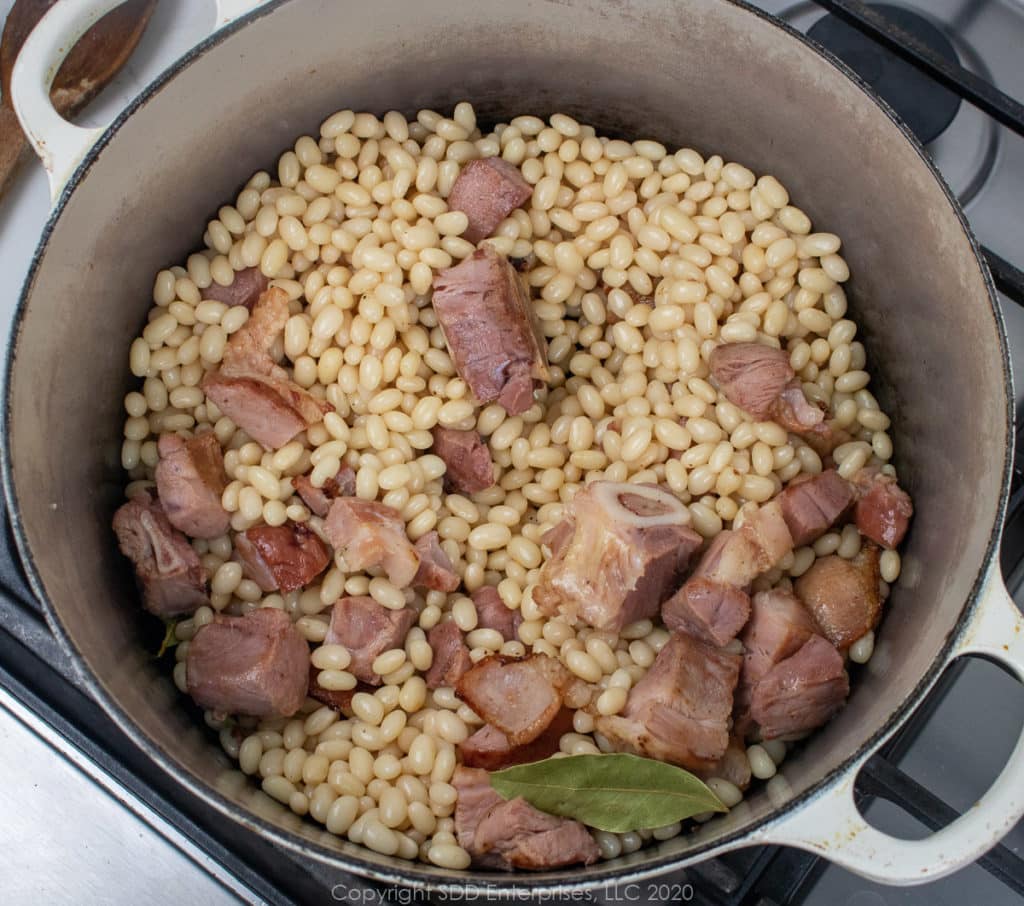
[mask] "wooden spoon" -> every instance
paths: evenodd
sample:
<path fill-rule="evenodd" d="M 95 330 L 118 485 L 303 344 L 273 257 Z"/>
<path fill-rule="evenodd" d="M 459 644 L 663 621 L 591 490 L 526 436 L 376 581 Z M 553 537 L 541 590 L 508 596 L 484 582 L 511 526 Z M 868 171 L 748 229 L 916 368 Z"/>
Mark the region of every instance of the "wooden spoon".
<path fill-rule="evenodd" d="M 138 43 L 157 5 L 157 0 L 130 0 L 101 18 L 71 49 L 58 71 L 51 87 L 51 101 L 62 116 L 72 118 L 101 91 L 121 69 Z M 0 177 L 0 196 L 4 191 L 10 178 L 29 146 L 13 108 L 10 90 L 12 72 L 16 57 L 31 31 L 57 0 L 16 0 L 8 16 L 0 42 Z"/>

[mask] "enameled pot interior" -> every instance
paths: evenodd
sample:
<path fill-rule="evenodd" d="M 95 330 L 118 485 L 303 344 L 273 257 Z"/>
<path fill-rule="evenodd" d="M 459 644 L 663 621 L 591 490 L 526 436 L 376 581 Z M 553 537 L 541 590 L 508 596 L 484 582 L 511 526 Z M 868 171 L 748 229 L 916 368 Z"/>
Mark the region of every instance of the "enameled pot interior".
<path fill-rule="evenodd" d="M 435 868 L 398 862 L 341 842 L 279 807 L 237 773 L 151 653 L 159 629 L 139 611 L 127 564 L 118 556 L 109 524 L 124 485 L 119 463 L 124 393 L 135 385 L 127 366 L 128 345 L 144 322 L 155 272 L 198 248 L 206 222 L 256 168 L 273 168 L 278 154 L 336 109 L 449 109 L 457 100 L 472 99 L 482 121 L 563 110 L 604 130 L 720 154 L 778 178 L 819 229 L 840 233 L 852 272 L 851 309 L 866 344 L 876 393 L 892 416 L 900 477 L 914 496 L 917 516 L 874 657 L 858 677 L 849 707 L 784 766 L 776 783 L 695 834 L 605 865 L 534 877 L 534 883 L 576 882 L 686 858 L 747 830 L 830 774 L 890 721 L 930 670 L 946 643 L 985 562 L 999 511 L 1007 448 L 1007 378 L 999 325 L 970 241 L 949 199 L 914 147 L 864 92 L 805 45 L 751 11 L 721 0 L 663 2 L 437 0 L 421 8 L 396 0 L 359 4 L 290 0 L 226 37 L 176 73 L 124 121 L 67 199 L 38 262 L 21 326 L 10 385 L 10 466 L 20 519 L 36 570 L 60 627 L 115 714 L 175 775 L 246 822 L 365 871 L 414 881 L 452 877 Z"/>

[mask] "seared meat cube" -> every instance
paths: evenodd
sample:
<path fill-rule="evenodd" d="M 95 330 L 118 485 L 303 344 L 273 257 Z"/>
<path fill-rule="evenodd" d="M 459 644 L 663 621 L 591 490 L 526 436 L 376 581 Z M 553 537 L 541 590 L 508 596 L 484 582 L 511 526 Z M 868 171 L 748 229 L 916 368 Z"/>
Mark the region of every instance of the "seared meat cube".
<path fill-rule="evenodd" d="M 332 501 L 341 496 L 354 496 L 356 491 L 355 480 L 355 472 L 350 466 L 343 464 L 334 478 L 329 478 L 320 489 L 315 487 L 309 477 L 304 475 L 296 477 L 293 481 L 296 492 L 313 514 L 326 518 Z"/>
<path fill-rule="evenodd" d="M 215 435 L 209 432 L 186 440 L 177 434 L 162 435 L 158 442 L 159 461 L 156 467 L 155 476 L 159 498 L 168 519 L 174 527 L 188 535 L 198 538 L 214 538 L 226 533 L 230 525 L 230 516 L 220 502 L 226 483 L 221 447 Z"/>
<path fill-rule="evenodd" d="M 343 556 L 350 571 L 359 571 L 375 566 L 382 566 L 389 580 L 400 589 L 413 584 L 420 564 L 420 556 L 406 535 L 405 526 L 400 514 L 394 509 L 383 504 L 354 497 L 340 497 L 333 501 L 323 527 L 324 532 L 335 550 Z"/>
<path fill-rule="evenodd" d="M 199 706 L 221 715 L 240 714 L 262 717 L 277 716 L 287 717 L 296 713 L 305 700 L 309 673 L 309 650 L 306 641 L 283 611 L 266 608 L 256 610 L 243 617 L 217 615 L 212 622 L 200 628 L 190 642 L 186 662 L 187 690 Z"/>
<path fill-rule="evenodd" d="M 454 572 L 450 559 L 439 543 L 439 537 L 437 531 L 431 531 L 419 538 L 413 546 L 420 559 L 418 569 L 412 584 L 434 590 L 451 592 L 458 588 L 460 581 L 458 574 Z"/>
<path fill-rule="evenodd" d="M 567 508 L 566 521 L 572 524 L 572 537 L 559 545 L 559 552 L 544 564 L 533 598 L 543 611 L 552 615 L 561 608 L 568 616 L 577 617 L 602 630 L 616 630 L 636 620 L 655 615 L 662 601 L 671 591 L 692 554 L 701 544 L 700 536 L 689 527 L 690 516 L 686 507 L 673 494 L 653 486 L 596 481 L 582 489 Z"/>
<path fill-rule="evenodd" d="M 205 586 L 207 577 L 198 556 L 185 536 L 172 527 L 159 503 L 146 494 L 140 494 L 121 506 L 114 515 L 112 524 L 122 553 L 131 560 L 142 592 L 144 608 L 164 619 L 191 614 L 201 605 L 210 603 Z"/>
<path fill-rule="evenodd" d="M 263 275 L 258 267 L 251 267 L 235 272 L 233 282 L 225 286 L 213 281 L 207 288 L 199 290 L 202 299 L 219 301 L 229 306 L 243 305 L 250 310 L 254 307 L 261 294 L 265 292 L 269 285 L 269 279 Z"/>
<path fill-rule="evenodd" d="M 458 792 L 455 816 L 456 835 L 459 842 L 470 854 L 476 863 L 484 866 L 538 870 L 554 868 L 577 863 L 591 864 L 601 856 L 593 837 L 580 822 L 544 813 L 530 805 L 521 797 L 505 801 L 490 786 L 487 771 L 458 766 L 451 782 Z"/>
<path fill-rule="evenodd" d="M 679 591 L 662 605 L 662 619 L 669 629 L 682 631 L 715 645 L 725 645 L 735 637 L 747 621 L 750 611 L 750 598 L 743 589 L 696 574 L 688 580 Z"/>
<path fill-rule="evenodd" d="M 324 414 L 334 409 L 325 400 L 319 400 L 290 380 L 286 371 L 273 360 L 271 351 L 276 338 L 283 330 L 288 318 L 288 296 L 283 290 L 273 287 L 264 292 L 253 309 L 249 321 L 231 337 L 226 348 L 220 369 L 207 374 L 202 383 L 203 390 L 219 409 L 255 440 L 271 450 L 282 446 L 307 427 L 322 420 Z"/>
<path fill-rule="evenodd" d="M 475 430 L 457 430 L 437 426 L 432 430 L 433 440 L 432 451 L 446 463 L 445 488 L 462 494 L 473 494 L 491 487 L 494 483 L 493 466 L 489 449 Z"/>
<path fill-rule="evenodd" d="M 842 656 L 822 636 L 812 635 L 796 653 L 777 664 L 754 687 L 751 703 L 751 716 L 760 725 L 762 738 L 770 739 L 802 733 L 823 725 L 844 705 L 849 693 L 849 683 Z"/>
<path fill-rule="evenodd" d="M 447 199 L 449 209 L 461 211 L 467 215 L 469 223 L 461 237 L 475 244 L 491 235 L 501 222 L 531 197 L 533 190 L 523 177 L 518 168 L 498 157 L 467 161 L 452 187 Z"/>
<path fill-rule="evenodd" d="M 532 406 L 534 381 L 547 381 L 549 377 L 546 358 L 546 345 L 541 335 L 526 288 L 508 260 L 486 245 L 453 267 L 438 273 L 434 279 L 433 306 L 456 369 L 482 404 L 497 400 L 512 416 L 524 412 Z"/>
<path fill-rule="evenodd" d="M 729 722 L 740 666 L 740 656 L 706 644 L 683 633 L 674 632 L 645 676 L 632 688 L 621 715 L 598 717 L 595 727 L 618 749 L 673 763 L 689 769 L 707 772 L 723 757 L 729 744 Z"/>
<path fill-rule="evenodd" d="M 866 468 L 859 471 L 854 479 L 857 491 L 857 500 L 854 511 L 854 519 L 861 534 L 883 547 L 894 548 L 900 544 L 906 533 L 913 510 L 911 498 L 899 486 L 894 478 L 874 468 Z"/>
<path fill-rule="evenodd" d="M 795 582 L 795 591 L 813 616 L 823 633 L 838 649 L 843 650 L 876 626 L 881 616 L 882 602 L 880 591 L 879 548 L 867 540 L 858 555 L 849 561 L 835 555 L 820 558 Z"/>
<path fill-rule="evenodd" d="M 436 625 L 427 632 L 427 640 L 433 651 L 433 661 L 425 676 L 426 685 L 431 689 L 442 687 L 454 687 L 462 677 L 472 666 L 469 649 L 465 645 L 462 632 L 454 621 L 450 620 Z"/>
<path fill-rule="evenodd" d="M 783 516 L 793 539 L 794 546 L 803 546 L 812 542 L 829 530 L 848 510 L 854 499 L 854 487 L 839 475 L 833 468 L 814 476 L 798 476 L 776 498 L 782 509 Z"/>
<path fill-rule="evenodd" d="M 519 610 L 510 610 L 504 603 L 495 587 L 491 586 L 483 586 L 471 595 L 476 609 L 478 621 L 476 626 L 483 628 L 494 629 L 501 633 L 505 641 L 514 641 L 518 639 L 518 627 L 522 621 L 522 616 Z"/>
<path fill-rule="evenodd" d="M 264 592 L 279 590 L 286 593 L 308 584 L 328 566 L 330 559 L 328 547 L 304 524 L 289 522 L 280 526 L 259 525 L 237 535 L 235 539 L 236 552 L 246 577 L 256 582 Z"/>
<path fill-rule="evenodd" d="M 381 684 L 382 678 L 371 670 L 373 662 L 384 651 L 403 647 L 406 635 L 417 619 L 417 612 L 409 607 L 396 610 L 387 609 L 369 596 L 361 597 L 344 597 L 333 605 L 330 625 L 323 644 L 340 644 L 350 652 L 351 660 L 348 670 L 358 679 L 373 686 Z"/>
<path fill-rule="evenodd" d="M 544 759 L 558 752 L 562 735 L 573 731 L 573 711 L 563 707 L 544 731 L 535 740 L 519 746 L 513 746 L 505 733 L 488 723 L 480 728 L 459 745 L 460 762 L 466 766 L 495 770 L 510 766 Z"/>

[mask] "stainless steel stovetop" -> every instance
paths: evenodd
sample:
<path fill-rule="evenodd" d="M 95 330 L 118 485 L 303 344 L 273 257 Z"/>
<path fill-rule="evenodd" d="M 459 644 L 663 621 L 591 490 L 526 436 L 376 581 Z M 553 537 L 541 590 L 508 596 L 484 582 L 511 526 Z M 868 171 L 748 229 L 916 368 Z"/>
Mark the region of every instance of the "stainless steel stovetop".
<path fill-rule="evenodd" d="M 148 765 L 81 691 L 36 608 L 0 593 L 0 775 L 0 848 L 5 854 L 4 897 L 16 905 L 34 900 L 126 903 L 333 902 L 385 903 L 398 898 L 241 836 Z M 749 851 L 738 861 L 708 864 L 688 876 L 696 902 L 839 906 L 1024 904 L 1024 873 L 1016 859 L 1024 847 L 1024 829 L 1016 828 L 990 862 L 1017 881 L 1015 892 L 978 864 L 925 888 L 888 889 L 791 853 Z M 901 770 L 957 811 L 968 809 L 1002 766 L 1024 719 L 1024 696 L 1015 680 L 986 662 L 970 661 L 946 685 L 891 758 Z M 928 149 L 963 204 L 980 242 L 1023 269 L 1024 140 L 965 103 Z M 948 40 L 962 64 L 1014 97 L 1024 100 L 1024 0 L 890 0 L 889 5 L 921 12 Z M 212 2 L 163 0 L 142 42 L 124 71 L 83 119 L 92 125 L 104 125 L 147 83 L 206 34 L 214 15 Z M 0 291 L 0 340 L 8 329 L 15 300 L 48 212 L 48 192 L 41 168 L 30 161 L 0 206 L 0 272 L 8 275 Z M 1018 412 L 1024 402 L 1024 309 L 1006 299 L 1004 309 L 1018 391 Z M 883 830 L 908 837 L 925 834 L 922 823 L 879 797 L 865 811 Z M 767 0 L 753 4 L 807 31 L 823 14 L 815 3 Z M 1004 569 L 1024 563 L 1024 527 L 1013 529 L 1003 549 Z M 882 771 L 874 774 L 872 793 L 905 788 Z M 944 810 L 934 803 L 919 816 L 931 821 Z M 0 17 L 5 17 L 14 0 L 0 0 Z M 924 97 L 910 102 L 920 110 L 932 102 Z M 11 571 L 0 561 L 0 580 Z M 930 802 L 920 790 L 914 803 Z"/>

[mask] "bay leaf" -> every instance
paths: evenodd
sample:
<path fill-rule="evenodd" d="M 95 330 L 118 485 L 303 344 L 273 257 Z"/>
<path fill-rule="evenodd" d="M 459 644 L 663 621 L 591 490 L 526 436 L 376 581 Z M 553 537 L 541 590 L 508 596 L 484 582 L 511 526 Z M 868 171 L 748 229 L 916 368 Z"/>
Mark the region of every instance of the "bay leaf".
<path fill-rule="evenodd" d="M 158 660 L 169 650 L 180 643 L 176 636 L 175 632 L 178 621 L 165 621 L 165 634 L 158 651 L 155 656 Z"/>
<path fill-rule="evenodd" d="M 618 833 L 665 826 L 703 812 L 728 810 L 711 789 L 693 774 L 679 767 L 652 759 L 621 753 L 609 753 L 554 757 L 493 772 L 489 775 L 492 787 L 507 800 L 520 796 L 545 813 L 576 819 L 593 828 Z"/>

